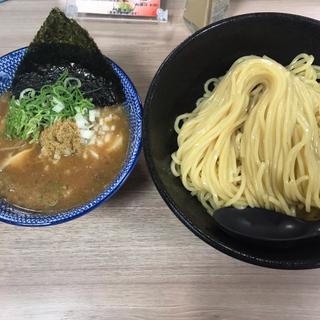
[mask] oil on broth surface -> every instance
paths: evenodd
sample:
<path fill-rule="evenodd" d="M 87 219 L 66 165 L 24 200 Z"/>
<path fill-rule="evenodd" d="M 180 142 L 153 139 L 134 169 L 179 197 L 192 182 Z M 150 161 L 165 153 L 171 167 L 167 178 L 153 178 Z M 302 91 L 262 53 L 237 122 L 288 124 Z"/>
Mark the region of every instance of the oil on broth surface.
<path fill-rule="evenodd" d="M 41 149 L 40 145 L 31 145 L 22 141 L 6 140 L 3 134 L 5 122 L 4 121 L 8 103 L 7 97 L 1 97 L 0 102 L 0 196 L 9 202 L 25 208 L 44 212 L 66 209 L 80 205 L 92 199 L 105 189 L 107 185 L 111 183 L 120 170 L 125 159 L 128 147 L 129 133 L 128 117 L 122 107 L 114 107 L 104 108 L 101 117 L 113 116 L 110 124 L 113 128 L 109 141 L 100 146 L 94 145 L 86 146 L 80 154 L 63 157 L 55 163 L 44 157 L 39 157 Z M 6 160 L 21 151 L 31 149 L 23 155 L 22 159 L 2 169 Z M 112 145 L 119 137 L 123 140 L 121 144 Z M 19 149 L 11 149 L 18 145 L 24 145 Z"/>

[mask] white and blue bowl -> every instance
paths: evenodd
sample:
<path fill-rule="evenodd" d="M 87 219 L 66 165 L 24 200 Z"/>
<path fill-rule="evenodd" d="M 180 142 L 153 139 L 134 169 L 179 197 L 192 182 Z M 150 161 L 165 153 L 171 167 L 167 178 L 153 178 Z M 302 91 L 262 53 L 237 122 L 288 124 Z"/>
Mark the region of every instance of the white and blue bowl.
<path fill-rule="evenodd" d="M 127 156 L 122 168 L 111 184 L 106 187 L 105 190 L 90 201 L 78 207 L 54 213 L 39 213 L 29 210 L 20 208 L 1 199 L 0 200 L 0 221 L 21 226 L 46 226 L 53 225 L 69 221 L 87 213 L 99 205 L 104 201 L 112 197 L 125 181 L 133 169 L 137 161 L 141 149 L 142 139 L 142 108 L 140 99 L 136 90 L 132 82 L 124 72 L 118 65 L 111 61 L 113 68 L 120 78 L 124 91 L 126 100 L 124 106 L 129 118 L 130 136 Z M 0 58 L 0 96 L 10 88 L 16 70 L 23 57 L 26 52 L 27 48 L 22 48 L 9 53 Z"/>

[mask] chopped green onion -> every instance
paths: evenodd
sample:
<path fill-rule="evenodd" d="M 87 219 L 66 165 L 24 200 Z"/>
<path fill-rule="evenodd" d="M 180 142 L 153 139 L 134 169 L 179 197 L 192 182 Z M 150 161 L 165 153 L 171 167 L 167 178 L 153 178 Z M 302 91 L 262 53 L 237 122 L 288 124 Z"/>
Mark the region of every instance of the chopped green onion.
<path fill-rule="evenodd" d="M 67 77 L 64 81 L 64 87 L 73 86 L 80 88 L 81 86 L 81 82 L 78 78 L 72 77 Z M 76 82 L 76 84 L 72 84 L 72 82 Z"/>
<path fill-rule="evenodd" d="M 65 107 L 64 103 L 59 100 L 55 97 L 53 97 L 52 102 L 53 108 L 51 109 L 57 113 L 60 113 Z"/>
<path fill-rule="evenodd" d="M 26 88 L 28 89 L 24 89 L 20 94 L 20 95 L 19 99 L 24 99 L 33 98 L 35 95 L 35 90 L 32 88 Z"/>
<path fill-rule="evenodd" d="M 6 117 L 6 127 L 5 131 L 6 137 L 11 139 L 18 138 L 24 140 L 30 140 L 30 143 L 37 142 L 42 130 L 50 126 L 56 121 L 71 118 L 78 114 L 89 117 L 89 110 L 95 109 L 91 99 L 86 99 L 80 89 L 81 85 L 81 81 L 74 77 L 69 77 L 66 70 L 53 85 L 45 85 L 37 92 L 32 88 L 27 88 L 20 93 L 19 99 L 12 97 L 9 102 L 9 110 Z"/>

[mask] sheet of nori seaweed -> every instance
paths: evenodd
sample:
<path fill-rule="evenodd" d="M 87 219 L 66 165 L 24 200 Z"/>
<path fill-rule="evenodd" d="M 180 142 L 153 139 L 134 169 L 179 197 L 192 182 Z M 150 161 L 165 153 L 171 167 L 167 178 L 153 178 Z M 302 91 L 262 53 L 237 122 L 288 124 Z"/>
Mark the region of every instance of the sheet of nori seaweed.
<path fill-rule="evenodd" d="M 29 46 L 26 54 L 16 72 L 11 89 L 13 95 L 18 96 L 23 89 L 31 87 L 38 90 L 45 84 L 50 84 L 56 81 L 66 68 L 71 75 L 79 78 L 82 83 L 82 89 L 86 94 L 87 97 L 91 97 L 96 106 L 106 106 L 123 103 L 125 99 L 122 86 L 120 80 L 114 71 L 109 60 L 104 57 L 93 40 L 89 35 L 87 31 L 80 26 L 76 21 L 69 19 L 58 9 L 54 7 L 45 21 L 32 42 Z"/>

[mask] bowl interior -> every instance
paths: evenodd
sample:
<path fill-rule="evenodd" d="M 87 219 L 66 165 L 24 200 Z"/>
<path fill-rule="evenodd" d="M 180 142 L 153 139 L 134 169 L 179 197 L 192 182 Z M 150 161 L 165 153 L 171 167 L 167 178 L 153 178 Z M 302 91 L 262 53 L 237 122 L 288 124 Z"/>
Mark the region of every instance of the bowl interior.
<path fill-rule="evenodd" d="M 37 213 L 27 210 L 19 208 L 0 199 L 0 220 L 11 224 L 27 226 L 44 226 L 56 224 L 68 221 L 84 214 L 95 208 L 103 201 L 111 197 L 120 187 L 124 182 L 132 170 L 137 161 L 141 149 L 142 131 L 142 113 L 141 102 L 137 92 L 133 84 L 123 70 L 116 64 L 111 61 L 113 68 L 120 78 L 125 94 L 126 102 L 125 100 L 124 107 L 128 115 L 130 133 L 129 146 L 126 160 L 121 170 L 110 185 L 93 200 L 75 208 L 51 214 Z M 0 96 L 10 88 L 16 70 L 26 51 L 26 48 L 21 48 L 6 55 L 0 58 Z"/>
<path fill-rule="evenodd" d="M 185 190 L 179 179 L 174 177 L 170 171 L 170 154 L 177 149 L 176 134 L 173 129 L 174 119 L 180 114 L 194 110 L 196 100 L 203 94 L 203 84 L 209 78 L 223 75 L 237 58 L 246 55 L 266 55 L 285 65 L 289 63 L 297 54 L 304 52 L 315 55 L 315 63 L 320 64 L 320 22 L 303 17 L 286 14 L 268 13 L 258 13 L 229 18 L 208 27 L 194 34 L 175 49 L 158 70 L 149 90 L 145 106 L 144 140 L 145 156 L 154 181 L 160 193 L 169 206 L 182 222 L 190 228 L 197 235 L 214 247 L 232 256 L 255 264 L 277 268 L 311 268 L 320 266 L 320 252 L 315 244 L 299 243 L 296 247 L 286 249 L 262 248 L 257 245 L 242 242 L 227 235 L 219 229 L 200 203 Z"/>

